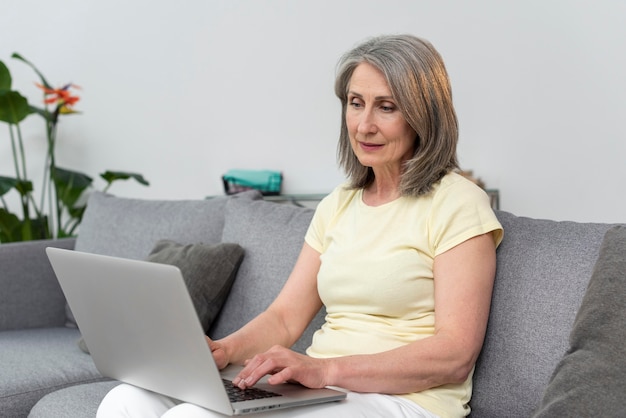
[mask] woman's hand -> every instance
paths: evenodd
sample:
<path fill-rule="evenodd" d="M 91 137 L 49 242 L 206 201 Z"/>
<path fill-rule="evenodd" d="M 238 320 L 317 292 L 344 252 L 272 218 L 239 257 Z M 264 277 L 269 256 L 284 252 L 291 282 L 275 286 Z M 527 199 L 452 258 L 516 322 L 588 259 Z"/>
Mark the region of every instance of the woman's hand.
<path fill-rule="evenodd" d="M 221 343 L 211 340 L 208 336 L 205 337 L 210 348 L 216 364 L 219 369 L 225 368 L 230 362 L 228 356 L 224 347 Z"/>
<path fill-rule="evenodd" d="M 253 386 L 264 376 L 269 374 L 268 383 L 273 384 L 278 384 L 288 382 L 296 382 L 311 388 L 322 388 L 329 385 L 328 380 L 330 361 L 325 359 L 316 359 L 300 354 L 281 346 L 276 346 L 261 354 L 256 355 L 251 359 L 246 361 L 245 366 L 239 374 L 233 381 L 235 385 L 242 389 L 248 388 Z"/>

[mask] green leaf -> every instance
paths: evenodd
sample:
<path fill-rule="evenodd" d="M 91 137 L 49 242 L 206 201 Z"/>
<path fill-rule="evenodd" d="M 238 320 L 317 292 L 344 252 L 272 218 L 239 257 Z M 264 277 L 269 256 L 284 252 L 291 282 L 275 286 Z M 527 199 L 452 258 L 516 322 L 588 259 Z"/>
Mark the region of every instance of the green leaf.
<path fill-rule="evenodd" d="M 44 216 L 37 218 L 22 220 L 12 213 L 3 208 L 0 208 L 0 242 L 2 243 L 51 238 L 48 228 L 48 218 Z"/>
<path fill-rule="evenodd" d="M 76 237 L 63 229 L 60 229 L 57 234 L 57 238 L 59 239 L 63 238 L 67 238 Z"/>
<path fill-rule="evenodd" d="M 34 229 L 36 232 L 35 239 L 49 239 L 53 238 L 50 232 L 49 228 L 48 217 L 43 215 L 41 218 L 37 218 L 32 220 L 33 221 Z"/>
<path fill-rule="evenodd" d="M 69 209 L 69 215 L 70 219 L 67 221 L 63 227 L 59 229 L 58 234 L 58 238 L 65 237 L 71 237 L 75 236 L 75 231 L 79 226 L 82 221 L 83 216 L 86 209 L 86 204 L 82 206 Z"/>
<path fill-rule="evenodd" d="M 45 109 L 30 105 L 29 107 L 32 114 L 38 114 L 48 121 L 50 122 L 54 122 L 54 114 L 51 112 Z"/>
<path fill-rule="evenodd" d="M 53 88 L 47 81 L 41 72 L 29 61 L 24 58 L 19 54 L 18 53 L 14 53 L 13 52 L 12 57 L 19 60 L 23 62 L 32 68 L 36 73 L 39 77 L 43 85 L 47 88 Z"/>
<path fill-rule="evenodd" d="M 10 90 L 11 88 L 12 80 L 9 69 L 8 68 L 1 60 L 0 62 L 0 90 Z"/>
<path fill-rule="evenodd" d="M 0 90 L 0 121 L 6 122 L 10 124 L 17 124 L 27 117 L 32 112 L 26 98 L 22 96 L 16 91 L 4 90 Z"/>
<path fill-rule="evenodd" d="M 39 218 L 32 218 L 28 220 L 23 221 L 21 225 L 21 241 L 47 239 L 51 238 L 48 227 L 48 221 L 46 216 L 43 216 Z"/>
<path fill-rule="evenodd" d="M 10 242 L 21 241 L 21 231 L 22 223 L 17 216 L 9 212 L 3 208 L 0 208 L 0 242 Z"/>
<path fill-rule="evenodd" d="M 4 195 L 12 189 L 17 188 L 18 180 L 15 178 L 0 176 L 0 196 Z"/>
<path fill-rule="evenodd" d="M 110 171 L 106 171 L 106 172 L 99 175 L 103 178 L 109 185 L 115 181 L 120 180 L 127 180 L 132 178 L 141 184 L 149 187 L 149 183 L 141 174 L 129 172 Z"/>
<path fill-rule="evenodd" d="M 21 196 L 24 196 L 30 193 L 34 190 L 33 184 L 31 181 L 25 180 L 21 180 L 23 181 L 18 181 L 15 185 L 15 189 L 18 191 Z"/>
<path fill-rule="evenodd" d="M 51 173 L 57 189 L 57 197 L 68 209 L 73 207 L 85 189 L 86 190 L 92 183 L 93 179 L 90 177 L 82 173 L 57 167 Z"/>
<path fill-rule="evenodd" d="M 81 220 L 83 216 L 86 209 L 86 205 L 82 205 L 84 206 L 76 206 L 68 209 L 68 214 L 69 212 L 70 217 L 79 220 Z"/>

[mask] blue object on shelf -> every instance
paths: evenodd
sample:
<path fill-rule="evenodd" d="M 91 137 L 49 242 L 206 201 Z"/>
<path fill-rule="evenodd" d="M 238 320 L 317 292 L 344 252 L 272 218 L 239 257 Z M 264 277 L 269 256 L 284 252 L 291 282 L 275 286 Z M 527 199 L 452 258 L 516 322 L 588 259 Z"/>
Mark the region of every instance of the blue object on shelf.
<path fill-rule="evenodd" d="M 232 169 L 222 176 L 225 193 L 229 195 L 252 189 L 258 190 L 264 195 L 279 195 L 281 191 L 282 177 L 281 172 L 272 170 L 252 170 Z"/>

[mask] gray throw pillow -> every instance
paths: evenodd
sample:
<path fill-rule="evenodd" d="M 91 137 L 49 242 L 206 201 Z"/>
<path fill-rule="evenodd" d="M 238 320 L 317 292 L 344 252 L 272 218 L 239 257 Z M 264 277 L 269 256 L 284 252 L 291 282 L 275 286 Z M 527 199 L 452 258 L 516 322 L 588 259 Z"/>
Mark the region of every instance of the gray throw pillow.
<path fill-rule="evenodd" d="M 236 243 L 204 244 L 191 244 L 183 245 L 170 240 L 160 240 L 156 245 L 148 257 L 147 261 L 173 265 L 180 269 L 204 331 L 207 332 L 226 299 L 243 258 L 244 252 L 243 248 Z"/>
<path fill-rule="evenodd" d="M 189 244 L 185 245 L 169 240 L 159 240 L 149 255 L 146 261 L 173 265 L 179 268 L 181 272 L 204 331 L 207 332 L 224 304 L 243 258 L 244 252 L 243 248 L 237 244 L 231 243 L 209 244 Z M 82 351 L 89 352 L 82 337 L 77 342 Z"/>
<path fill-rule="evenodd" d="M 626 225 L 612 227 L 605 235 L 593 273 L 570 335 L 570 348 L 556 368 L 534 417 L 624 417 L 624 397 L 626 390 Z"/>

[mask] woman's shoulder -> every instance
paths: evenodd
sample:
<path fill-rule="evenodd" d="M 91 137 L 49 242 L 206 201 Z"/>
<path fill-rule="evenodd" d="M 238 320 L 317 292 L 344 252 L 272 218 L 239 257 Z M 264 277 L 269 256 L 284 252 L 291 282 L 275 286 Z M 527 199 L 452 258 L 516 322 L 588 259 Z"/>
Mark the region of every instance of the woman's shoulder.
<path fill-rule="evenodd" d="M 486 192 L 479 186 L 471 180 L 456 172 L 452 171 L 445 175 L 435 186 L 433 189 L 435 195 L 443 195 L 452 194 L 456 196 L 460 194 L 477 195 L 477 196 L 486 195 Z"/>
<path fill-rule="evenodd" d="M 442 177 L 440 183 L 445 186 L 446 185 L 455 185 L 455 184 L 474 187 L 481 188 L 476 183 L 456 171 L 450 171 Z"/>
<path fill-rule="evenodd" d="M 456 172 L 449 172 L 436 184 L 430 196 L 432 206 L 431 209 L 435 212 L 444 212 L 458 210 L 468 211 L 477 210 L 492 210 L 490 200 L 485 190 L 471 180 Z"/>
<path fill-rule="evenodd" d="M 349 183 L 342 183 L 334 188 L 332 191 L 319 202 L 316 209 L 316 213 L 318 217 L 331 218 L 344 209 L 354 198 L 359 193 L 359 189 L 355 189 L 350 187 Z"/>
<path fill-rule="evenodd" d="M 359 193 L 360 189 L 356 189 L 352 188 L 348 182 L 340 184 L 333 189 L 322 201 L 327 203 L 325 204 L 332 204 L 333 206 L 340 205 L 345 202 L 352 199 Z"/>
<path fill-rule="evenodd" d="M 485 190 L 469 179 L 458 173 L 452 172 L 442 178 L 433 194 L 433 202 L 430 221 L 434 228 L 439 231 L 442 238 L 445 234 L 451 238 L 442 239 L 439 249 L 440 253 L 461 242 L 455 238 L 466 239 L 472 237 L 468 233 L 477 235 L 495 231 L 494 238 L 497 245 L 502 239 L 502 228 L 491 206 L 490 200 Z"/>

